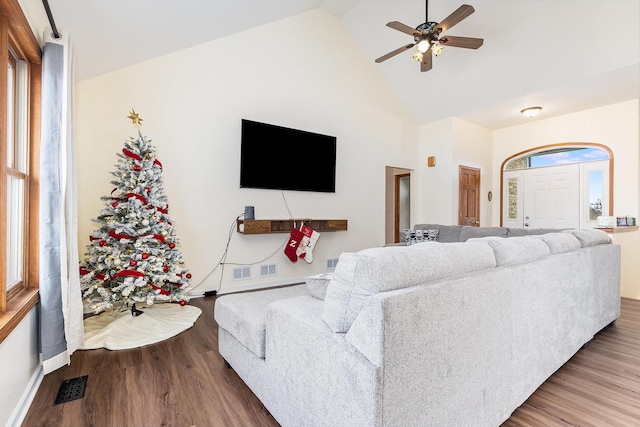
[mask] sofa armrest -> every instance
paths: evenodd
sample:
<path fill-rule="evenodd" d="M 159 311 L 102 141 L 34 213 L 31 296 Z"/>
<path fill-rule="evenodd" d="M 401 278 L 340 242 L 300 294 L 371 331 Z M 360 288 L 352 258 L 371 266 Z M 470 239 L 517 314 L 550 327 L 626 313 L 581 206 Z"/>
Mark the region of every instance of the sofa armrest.
<path fill-rule="evenodd" d="M 286 425 L 308 426 L 317 425 L 381 426 L 380 412 L 381 371 L 345 339 L 345 334 L 333 332 L 322 320 L 323 301 L 309 296 L 302 296 L 272 303 L 267 310 L 266 327 L 266 361 L 275 378 L 282 382 L 281 387 L 285 392 L 279 419 Z"/>

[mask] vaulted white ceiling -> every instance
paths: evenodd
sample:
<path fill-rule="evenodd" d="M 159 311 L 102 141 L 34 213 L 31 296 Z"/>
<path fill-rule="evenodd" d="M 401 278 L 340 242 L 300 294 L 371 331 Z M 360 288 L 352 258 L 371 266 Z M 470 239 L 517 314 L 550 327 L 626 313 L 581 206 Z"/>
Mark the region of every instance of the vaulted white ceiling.
<path fill-rule="evenodd" d="M 387 22 L 397 20 L 414 28 L 425 21 L 425 0 L 66 0 L 49 0 L 57 28 L 70 35 L 76 50 L 77 77 L 81 80 L 254 27 L 318 8 L 340 19 L 402 101 L 421 125 L 452 116 L 492 129 L 504 128 L 526 122 L 519 112 L 522 108 L 537 105 L 544 107 L 541 119 L 640 97 L 640 2 L 636 0 L 469 0 L 476 12 L 446 32 L 450 35 L 484 38 L 484 45 L 477 50 L 448 47 L 433 62 L 433 69 L 425 73 L 420 72 L 418 63 L 411 59 L 413 49 L 376 65 L 374 59 L 412 41 L 411 36 L 386 27 Z M 430 0 L 428 13 L 430 21 L 441 21 L 464 2 L 453 0 Z M 20 0 L 28 18 L 37 29 L 48 26 L 41 0 Z"/>

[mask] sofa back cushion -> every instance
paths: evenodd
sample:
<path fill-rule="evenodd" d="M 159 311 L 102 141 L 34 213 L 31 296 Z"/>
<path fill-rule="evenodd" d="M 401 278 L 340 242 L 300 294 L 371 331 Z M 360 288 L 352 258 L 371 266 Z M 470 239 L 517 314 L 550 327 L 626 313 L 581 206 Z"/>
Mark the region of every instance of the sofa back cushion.
<path fill-rule="evenodd" d="M 542 228 L 509 228 L 507 233 L 507 237 L 515 237 L 531 235 L 539 235 L 551 233 L 559 233 L 562 229 Z"/>
<path fill-rule="evenodd" d="M 593 229 L 571 229 L 569 230 L 563 230 L 563 233 L 568 233 L 573 235 L 580 241 L 581 247 L 585 247 L 597 245 L 602 244 L 607 244 L 612 242 L 610 235 L 601 230 Z"/>
<path fill-rule="evenodd" d="M 459 240 L 460 242 L 464 242 L 471 238 L 479 238 L 491 236 L 502 237 L 506 237 L 509 229 L 505 227 L 484 227 L 462 226 L 461 228 Z"/>
<path fill-rule="evenodd" d="M 327 273 L 325 274 L 320 274 L 306 277 L 305 280 L 310 292 L 312 297 L 319 299 L 324 300 L 326 294 L 326 290 L 331 279 L 333 275 L 332 273 Z"/>
<path fill-rule="evenodd" d="M 398 246 L 366 249 L 356 253 L 342 253 L 326 292 L 323 313 L 323 320 L 335 332 L 346 332 L 365 304 L 368 297 L 377 293 L 429 283 L 445 277 L 461 275 L 476 271 L 496 267 L 496 261 L 491 247 L 482 242 L 470 243 L 453 243 L 445 244 L 434 242 L 426 242 L 408 246 Z"/>
<path fill-rule="evenodd" d="M 552 254 L 567 252 L 573 250 L 579 249 L 581 246 L 580 242 L 573 234 L 567 233 L 554 232 L 540 235 L 532 235 L 529 237 L 541 240 L 547 244 Z"/>
<path fill-rule="evenodd" d="M 550 250 L 546 243 L 539 239 L 535 239 L 529 236 L 525 236 L 509 238 L 505 238 L 490 236 L 488 237 L 468 240 L 467 243 L 478 242 L 484 242 L 488 244 L 494 252 L 497 266 L 504 266 L 532 261 L 550 254 Z"/>

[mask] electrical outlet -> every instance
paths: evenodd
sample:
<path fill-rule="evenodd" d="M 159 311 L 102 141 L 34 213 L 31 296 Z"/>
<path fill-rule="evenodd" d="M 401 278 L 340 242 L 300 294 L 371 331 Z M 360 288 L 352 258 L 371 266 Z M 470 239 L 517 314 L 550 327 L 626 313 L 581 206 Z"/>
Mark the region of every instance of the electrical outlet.
<path fill-rule="evenodd" d="M 326 269 L 329 270 L 334 270 L 338 262 L 338 258 L 327 258 L 326 261 Z"/>
<path fill-rule="evenodd" d="M 246 280 L 251 278 L 251 267 L 249 266 L 243 266 L 241 267 L 237 267 L 233 268 L 233 276 L 232 280 L 234 281 L 241 280 Z"/>
<path fill-rule="evenodd" d="M 260 265 L 260 270 L 259 275 L 261 278 L 266 277 L 270 277 L 277 276 L 277 264 L 273 263 L 274 264 L 264 264 Z"/>

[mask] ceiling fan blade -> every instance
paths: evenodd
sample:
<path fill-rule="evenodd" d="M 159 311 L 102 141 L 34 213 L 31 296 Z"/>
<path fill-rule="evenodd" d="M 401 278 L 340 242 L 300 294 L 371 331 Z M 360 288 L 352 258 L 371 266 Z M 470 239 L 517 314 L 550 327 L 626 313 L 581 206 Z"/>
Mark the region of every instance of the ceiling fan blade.
<path fill-rule="evenodd" d="M 476 11 L 472 6 L 465 4 L 461 6 L 447 17 L 436 25 L 435 30 L 443 33 Z"/>
<path fill-rule="evenodd" d="M 375 60 L 376 64 L 384 61 L 394 56 L 407 50 L 412 48 L 416 44 L 414 43 L 412 44 L 408 44 L 399 48 L 380 57 Z"/>
<path fill-rule="evenodd" d="M 425 72 L 430 70 L 432 67 L 432 51 L 433 50 L 429 49 L 423 54 L 423 57 L 421 63 L 421 72 Z"/>
<path fill-rule="evenodd" d="M 417 30 L 416 29 L 409 26 L 401 23 L 397 21 L 393 21 L 386 24 L 389 27 L 407 34 L 410 35 L 415 36 L 419 36 L 421 33 Z"/>
<path fill-rule="evenodd" d="M 477 49 L 483 45 L 483 39 L 479 38 L 463 37 L 450 36 L 446 36 L 439 39 L 439 43 L 445 46 L 457 47 L 473 49 Z"/>

